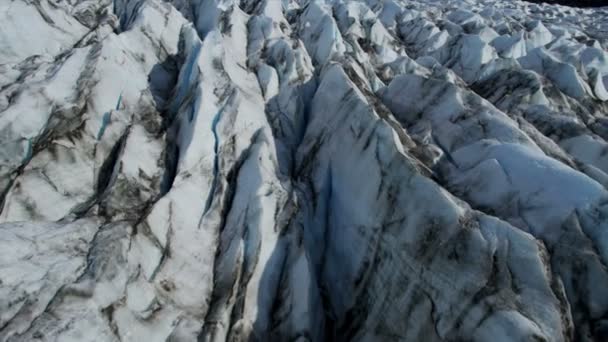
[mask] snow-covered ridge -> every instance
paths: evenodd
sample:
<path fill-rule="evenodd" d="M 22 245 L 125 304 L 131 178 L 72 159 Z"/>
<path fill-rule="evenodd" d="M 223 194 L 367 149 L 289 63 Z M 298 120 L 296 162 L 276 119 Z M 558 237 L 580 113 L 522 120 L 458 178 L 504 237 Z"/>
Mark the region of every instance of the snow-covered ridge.
<path fill-rule="evenodd" d="M 0 341 L 606 341 L 608 332 L 608 11 L 490 0 L 409 1 L 393 0 L 340 1 L 270 0 L 8 0 L 0 3 L 0 314 Z"/>

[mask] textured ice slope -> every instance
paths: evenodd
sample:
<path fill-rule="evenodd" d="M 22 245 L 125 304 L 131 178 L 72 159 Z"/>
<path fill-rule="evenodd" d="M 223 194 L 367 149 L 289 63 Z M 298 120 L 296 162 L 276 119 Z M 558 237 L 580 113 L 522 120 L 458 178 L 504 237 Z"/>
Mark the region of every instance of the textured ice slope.
<path fill-rule="evenodd" d="M 363 1 L 247 0 L 5 0 L 0 7 L 0 341 L 606 341 L 608 335 L 608 9 L 582 9 L 508 1 L 432 1 L 370 0 Z"/>

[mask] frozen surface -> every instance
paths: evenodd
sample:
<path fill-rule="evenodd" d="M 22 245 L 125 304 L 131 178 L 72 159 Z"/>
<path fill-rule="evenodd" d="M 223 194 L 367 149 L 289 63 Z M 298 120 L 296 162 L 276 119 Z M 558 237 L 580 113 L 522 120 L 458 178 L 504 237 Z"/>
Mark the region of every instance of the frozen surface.
<path fill-rule="evenodd" d="M 0 7 L 0 341 L 569 341 L 608 341 L 608 8 L 581 9 L 516 1 L 430 0 L 240 0 L 5 0 Z"/>

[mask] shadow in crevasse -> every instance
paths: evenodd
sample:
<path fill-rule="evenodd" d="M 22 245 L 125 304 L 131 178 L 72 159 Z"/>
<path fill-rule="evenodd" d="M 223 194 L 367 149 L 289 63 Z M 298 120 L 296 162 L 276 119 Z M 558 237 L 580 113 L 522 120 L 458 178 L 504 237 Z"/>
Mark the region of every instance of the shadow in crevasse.
<path fill-rule="evenodd" d="M 294 286 L 295 272 L 302 269 L 312 272 L 310 267 L 295 267 L 302 264 L 302 258 L 306 253 L 302 237 L 304 232 L 297 226 L 294 216 L 298 214 L 293 202 L 278 196 L 279 190 L 270 190 L 263 174 L 266 170 L 258 165 L 257 158 L 263 157 L 257 151 L 264 146 L 275 146 L 277 157 L 277 177 L 286 182 L 292 178 L 295 152 L 306 127 L 306 106 L 315 88 L 299 88 L 297 92 L 299 114 L 296 119 L 282 112 L 278 97 L 271 99 L 265 110 L 273 130 L 272 137 L 266 130 L 259 130 L 252 139 L 248 147 L 237 159 L 232 169 L 227 172 L 228 202 L 223 206 L 228 212 L 222 215 L 220 242 L 215 262 L 215 274 L 213 295 L 202 332 L 198 340 L 202 342 L 216 340 L 221 329 L 227 329 L 228 341 L 274 341 L 297 340 L 298 336 L 313 341 L 320 339 L 312 337 L 307 329 L 295 329 L 288 319 L 294 301 L 309 297 L 313 302 L 318 289 L 314 276 L 310 282 L 305 281 Z M 269 210 L 267 196 L 275 196 L 278 206 L 275 210 L 273 227 L 261 226 L 270 222 L 261 220 L 270 213 L 261 210 Z M 242 270 L 238 277 L 231 272 L 240 258 L 235 254 L 242 247 Z M 224 312 L 226 301 L 235 296 L 237 300 L 229 313 Z M 275 243 L 266 234 L 268 229 L 273 229 L 278 235 Z M 230 316 L 228 326 L 217 325 L 224 320 L 226 314 Z M 257 292 L 251 291 L 252 281 L 258 282 Z M 249 320 L 252 309 L 256 312 L 253 321 Z M 268 189 L 268 193 L 260 195 L 260 189 Z M 217 267 L 229 267 L 224 270 Z M 285 183 L 285 189 L 290 187 Z M 261 274 L 256 271 L 261 268 Z"/>
<path fill-rule="evenodd" d="M 316 341 L 323 339 L 323 333 L 325 316 L 318 279 L 318 274 L 309 256 L 306 267 L 295 267 L 296 262 L 301 262 L 302 255 L 310 256 L 315 251 L 311 250 L 305 227 L 298 224 L 294 216 L 301 215 L 294 206 L 290 208 L 278 208 L 277 213 L 275 230 L 280 231 L 278 240 L 263 265 L 256 265 L 263 268 L 256 297 L 258 305 L 255 320 L 251 322 L 238 321 L 244 316 L 247 286 L 251 275 L 244 274 L 238 289 L 237 301 L 231 313 L 230 323 L 233 329 L 229 337 L 239 340 L 258 341 L 280 341 L 289 340 Z M 277 157 L 279 177 L 294 184 L 298 183 L 296 165 L 296 153 L 305 133 L 308 121 L 311 100 L 316 90 L 316 80 L 313 78 L 293 90 L 295 95 L 289 104 L 285 96 L 278 95 L 268 100 L 265 109 L 268 121 L 272 128 L 272 137 L 264 137 L 268 140 L 273 140 Z M 148 82 L 155 104 L 156 109 L 162 116 L 162 132 L 166 132 L 165 172 L 163 176 L 160 197 L 170 190 L 176 175 L 179 154 L 173 122 L 176 114 L 170 109 L 171 103 L 178 80 L 181 64 L 177 56 L 168 56 L 164 61 L 155 65 L 148 76 Z M 286 320 L 292 308 L 290 301 L 299 301 L 307 297 L 309 302 L 306 304 L 310 311 L 306 314 L 311 321 L 319 323 L 307 329 L 296 329 Z M 256 256 L 256 252 L 251 250 L 260 247 L 264 239 L 263 232 L 259 231 L 257 222 L 250 222 L 249 228 L 245 219 L 241 228 L 246 232 L 244 236 L 246 253 Z M 248 181 L 247 187 L 263 187 L 261 175 L 251 174 L 255 171 L 242 178 Z M 232 287 L 227 283 L 224 289 L 215 289 L 209 310 L 222 305 L 214 305 L 213 301 L 222 300 L 224 291 L 229 291 Z M 239 192 L 239 172 L 237 166 L 234 173 L 228 175 L 228 181 L 234 192 Z M 310 282 L 305 285 L 296 283 L 299 276 L 293 273 L 303 269 L 309 271 Z M 214 324 L 205 324 L 198 341 L 204 341 L 206 337 L 213 336 Z M 262 198 L 246 198 L 247 206 L 252 208 L 261 207 Z M 257 258 L 245 261 L 244 269 L 248 267 L 247 263 L 258 263 Z M 214 313 L 209 312 L 206 321 L 213 323 Z M 228 240 L 223 235 L 230 232 L 222 231 L 219 241 Z M 287 112 L 293 112 L 294 106 L 299 114 L 290 116 Z M 232 201 L 236 201 L 239 194 L 231 194 Z M 236 336 L 238 331 L 244 332 L 245 336 Z M 293 196 L 299 196 L 298 191 L 294 191 Z M 230 211 L 224 215 L 229 220 Z M 256 215 L 251 215 L 251 220 L 256 220 Z M 245 163 L 244 159 L 237 163 Z M 264 139 L 259 137 L 253 140 Z"/>
<path fill-rule="evenodd" d="M 268 262 L 263 267 L 257 301 L 269 310 L 258 310 L 248 342 L 269 341 L 318 341 L 323 339 L 325 332 L 326 310 L 319 281 L 319 271 L 314 264 L 313 253 L 321 253 L 314 249 L 314 243 L 306 224 L 306 213 L 301 202 L 307 199 L 298 188 L 305 186 L 306 179 L 300 179 L 296 158 L 297 152 L 305 134 L 308 125 L 310 106 L 317 87 L 317 81 L 314 77 L 292 90 L 284 89 L 276 96 L 268 100 L 265 108 L 267 119 L 272 128 L 273 139 L 277 157 L 279 178 L 291 183 L 288 187 L 292 192 L 287 207 L 280 208 L 275 219 L 277 228 L 281 233 Z M 308 328 L 304 323 L 299 327 L 291 326 L 294 322 L 298 323 L 301 318 L 309 319 L 311 323 Z M 303 313 L 294 307 L 293 301 L 297 301 L 306 306 L 307 312 Z M 296 311 L 307 316 L 303 317 L 292 316 Z M 293 204 L 296 197 L 300 205 Z M 294 113 L 296 107 L 296 115 L 286 113 Z M 295 274 L 299 272 L 310 274 Z"/>
<path fill-rule="evenodd" d="M 173 55 L 169 55 L 163 62 L 154 65 L 148 76 L 148 83 L 154 99 L 157 110 L 164 115 L 168 106 L 168 102 L 170 99 L 174 88 L 177 83 L 179 72 L 179 68 L 177 56 Z"/>
<path fill-rule="evenodd" d="M 179 74 L 179 62 L 176 55 L 170 55 L 163 61 L 153 66 L 148 76 L 148 83 L 155 105 L 156 111 L 162 115 L 161 133 L 167 132 L 165 144 L 166 148 L 164 156 L 165 160 L 165 171 L 162 177 L 160 195 L 161 197 L 168 192 L 172 185 L 176 175 L 177 165 L 179 154 L 179 149 L 175 140 L 175 134 L 169 130 L 174 118 L 175 114 L 170 111 L 169 108 L 175 87 L 177 83 Z"/>

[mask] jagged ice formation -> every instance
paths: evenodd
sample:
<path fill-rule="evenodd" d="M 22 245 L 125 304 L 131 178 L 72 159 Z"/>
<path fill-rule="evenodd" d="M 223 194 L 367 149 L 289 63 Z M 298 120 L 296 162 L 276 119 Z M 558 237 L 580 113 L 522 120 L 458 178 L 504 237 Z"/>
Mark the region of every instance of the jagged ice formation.
<path fill-rule="evenodd" d="M 0 341 L 607 341 L 608 335 L 608 8 L 580 9 L 515 1 L 291 0 L 3 0 L 0 9 Z"/>

